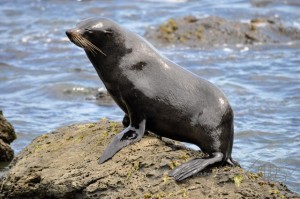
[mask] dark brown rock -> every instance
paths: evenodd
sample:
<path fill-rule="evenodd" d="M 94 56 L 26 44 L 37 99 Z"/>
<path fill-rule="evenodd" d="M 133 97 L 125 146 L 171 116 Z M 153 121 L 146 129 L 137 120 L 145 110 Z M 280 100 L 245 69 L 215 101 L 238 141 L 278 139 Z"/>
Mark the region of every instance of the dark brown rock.
<path fill-rule="evenodd" d="M 210 171 L 203 172 L 200 176 L 188 179 L 181 183 L 176 182 L 168 176 L 168 172 L 176 166 L 202 154 L 197 151 L 186 149 L 177 143 L 165 142 L 152 135 L 147 135 L 139 142 L 124 148 L 120 151 L 110 160 L 100 165 L 96 162 L 114 135 L 123 129 L 120 123 L 112 122 L 104 119 L 98 123 L 72 125 L 44 135 L 37 138 L 16 157 L 11 164 L 11 168 L 8 172 L 0 181 L 0 198 L 28 199 L 43 198 L 59 199 L 70 198 L 78 198 L 82 199 L 89 198 L 250 198 L 283 198 L 289 196 L 289 198 L 300 198 L 280 183 L 266 181 L 259 175 L 249 172 L 237 167 L 226 167 L 214 168 Z"/>
<path fill-rule="evenodd" d="M 10 144 L 5 143 L 4 141 L 0 139 L 0 162 L 8 162 L 12 160 L 14 156 L 14 152 L 9 145 Z"/>
<path fill-rule="evenodd" d="M 13 127 L 6 119 L 3 115 L 2 111 L 0 109 L 0 139 L 1 139 L 5 142 L 9 144 L 14 140 L 16 139 L 16 135 Z"/>
<path fill-rule="evenodd" d="M 10 161 L 12 160 L 14 156 L 14 152 L 13 151 L 9 145 L 12 141 L 16 139 L 16 135 L 13 127 L 5 118 L 3 115 L 2 111 L 0 109 L 0 162 L 5 162 Z"/>

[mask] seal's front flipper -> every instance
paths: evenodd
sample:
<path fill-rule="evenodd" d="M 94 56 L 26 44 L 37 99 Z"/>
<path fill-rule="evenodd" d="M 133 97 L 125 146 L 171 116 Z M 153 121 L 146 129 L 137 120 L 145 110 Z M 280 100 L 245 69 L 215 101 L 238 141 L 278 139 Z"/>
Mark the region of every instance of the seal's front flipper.
<path fill-rule="evenodd" d="M 113 157 L 115 153 L 116 153 L 120 150 L 126 146 L 130 144 L 138 141 L 141 140 L 142 136 L 144 135 L 145 129 L 146 120 L 142 120 L 144 121 L 140 122 L 139 127 L 138 129 L 132 126 L 130 126 L 125 129 L 120 133 L 115 136 L 105 150 L 99 160 L 100 165 L 101 164 L 107 160 Z"/>
<path fill-rule="evenodd" d="M 212 157 L 208 159 L 204 159 L 198 158 L 192 160 L 177 167 L 173 170 L 169 172 L 169 176 L 174 177 L 176 181 L 181 181 L 191 176 L 196 174 L 201 171 L 208 166 L 218 162 L 221 162 L 223 157 L 223 154 L 219 152 L 216 152 L 215 154 L 214 152 Z"/>

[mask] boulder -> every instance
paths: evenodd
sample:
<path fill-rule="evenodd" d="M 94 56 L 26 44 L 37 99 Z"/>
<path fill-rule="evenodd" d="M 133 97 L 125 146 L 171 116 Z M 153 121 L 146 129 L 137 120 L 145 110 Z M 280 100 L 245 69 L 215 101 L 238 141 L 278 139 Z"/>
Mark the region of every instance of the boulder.
<path fill-rule="evenodd" d="M 6 119 L 3 115 L 3 113 L 0 109 L 0 139 L 1 139 L 5 142 L 9 144 L 14 140 L 16 139 L 16 135 L 13 127 Z"/>
<path fill-rule="evenodd" d="M 14 152 L 10 146 L 10 145 L 6 143 L 1 139 L 0 140 L 0 162 L 8 162 L 12 160 L 14 156 Z"/>
<path fill-rule="evenodd" d="M 5 162 L 10 161 L 12 160 L 14 156 L 14 152 L 13 151 L 9 145 L 12 141 L 16 139 L 16 135 L 13 127 L 6 119 L 3 115 L 2 111 L 0 109 L 0 162 Z"/>
<path fill-rule="evenodd" d="M 0 198 L 28 199 L 43 198 L 59 199 L 76 198 L 84 199 L 91 198 L 250 198 L 278 198 L 295 198 L 299 197 L 282 184 L 277 182 L 267 182 L 261 175 L 245 171 L 238 167 L 215 167 L 196 176 L 179 183 L 172 178 L 168 176 L 168 172 L 176 166 L 193 158 L 203 156 L 201 152 L 189 149 L 175 142 L 161 140 L 151 133 L 144 136 L 142 140 L 124 148 L 116 154 L 113 158 L 102 164 L 98 164 L 98 159 L 114 135 L 123 129 L 122 124 L 104 119 L 96 123 L 76 124 L 62 128 L 41 136 L 37 138 L 20 153 L 12 162 L 9 170 L 0 180 Z"/>
<path fill-rule="evenodd" d="M 203 18 L 197 18 L 194 16 L 187 16 L 182 18 L 170 19 L 157 27 L 149 28 L 144 35 L 157 46 L 173 45 L 177 45 L 193 47 L 204 47 L 229 45 L 249 45 L 261 43 L 265 44 L 284 43 L 300 39 L 300 30 L 292 27 L 286 27 L 276 19 L 260 18 L 255 18 L 246 22 L 232 21 L 216 16 L 211 16 Z"/>

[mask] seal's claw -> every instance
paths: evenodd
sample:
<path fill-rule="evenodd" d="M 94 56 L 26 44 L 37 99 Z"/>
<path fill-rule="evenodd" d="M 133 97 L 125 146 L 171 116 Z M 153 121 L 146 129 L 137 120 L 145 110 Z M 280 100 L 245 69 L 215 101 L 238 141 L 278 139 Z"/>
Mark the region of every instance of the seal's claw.
<path fill-rule="evenodd" d="M 228 158 L 227 161 L 228 164 L 232 166 L 236 166 L 241 168 L 241 165 L 236 161 L 231 158 Z"/>

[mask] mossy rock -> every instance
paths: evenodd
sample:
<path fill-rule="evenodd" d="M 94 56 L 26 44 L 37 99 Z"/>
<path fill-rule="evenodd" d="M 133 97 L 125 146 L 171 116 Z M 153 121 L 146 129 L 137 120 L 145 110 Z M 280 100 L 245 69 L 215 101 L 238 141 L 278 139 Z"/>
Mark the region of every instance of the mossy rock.
<path fill-rule="evenodd" d="M 249 173 L 239 167 L 220 167 L 205 171 L 199 175 L 178 183 L 168 176 L 168 172 L 176 166 L 193 158 L 204 155 L 198 151 L 187 149 L 178 143 L 165 142 L 151 134 L 145 135 L 141 141 L 126 147 L 117 153 L 114 157 L 103 164 L 98 164 L 98 159 L 115 134 L 123 129 L 121 124 L 104 119 L 97 123 L 79 124 L 68 126 L 38 137 L 17 156 L 10 165 L 10 169 L 0 181 L 0 198 L 28 199 L 41 198 L 78 198 L 82 199 L 89 198 L 242 198 L 253 197 L 258 198 L 275 197 L 297 198 L 298 196 L 287 189 L 284 185 L 275 182 L 271 184 L 258 175 Z"/>
<path fill-rule="evenodd" d="M 216 16 L 211 16 L 203 18 L 197 18 L 194 16 L 185 16 L 187 17 L 176 18 L 172 18 L 154 28 L 149 28 L 146 32 L 144 36 L 157 46 L 176 45 L 194 47 L 205 47 L 243 44 L 247 45 L 260 44 L 274 44 L 285 43 L 291 41 L 300 40 L 300 33 L 299 29 L 285 26 L 279 19 L 259 18 L 250 19 L 248 23 L 244 22 L 229 20 Z"/>

